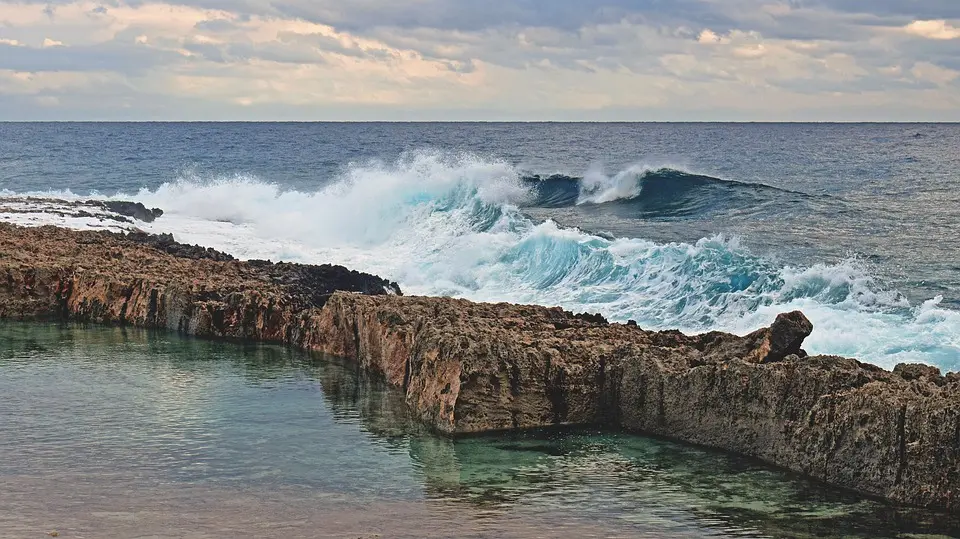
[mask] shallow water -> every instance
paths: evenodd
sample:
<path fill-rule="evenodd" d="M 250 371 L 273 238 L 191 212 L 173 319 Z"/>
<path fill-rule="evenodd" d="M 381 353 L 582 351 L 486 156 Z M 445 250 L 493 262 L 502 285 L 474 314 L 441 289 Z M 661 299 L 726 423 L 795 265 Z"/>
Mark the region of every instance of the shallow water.
<path fill-rule="evenodd" d="M 448 440 L 434 436 L 409 420 L 400 395 L 337 360 L 271 346 L 214 342 L 138 330 L 8 322 L 0 325 L 0 508 L 0 537 L 37 537 L 53 529 L 65 537 L 191 536 L 420 537 L 554 537 L 558 535 L 592 537 L 902 537 L 929 534 L 950 535 L 958 524 L 943 515 L 900 509 L 826 487 L 742 458 L 639 436 L 583 431 Z"/>

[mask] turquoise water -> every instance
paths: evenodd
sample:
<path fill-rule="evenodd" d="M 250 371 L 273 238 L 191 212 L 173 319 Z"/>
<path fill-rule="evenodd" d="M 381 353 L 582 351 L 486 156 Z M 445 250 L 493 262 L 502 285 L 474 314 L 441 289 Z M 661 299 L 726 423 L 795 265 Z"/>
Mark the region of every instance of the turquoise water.
<path fill-rule="evenodd" d="M 408 419 L 400 395 L 339 361 L 272 346 L 212 342 L 137 330 L 2 322 L 0 334 L 0 479 L 7 487 L 0 495 L 0 537 L 28 537 L 55 528 L 65 537 L 156 535 L 186 526 L 199 537 L 228 536 L 228 524 L 248 521 L 241 533 L 257 522 L 281 522 L 257 536 L 478 536 L 548 537 L 559 534 L 602 537 L 903 537 L 930 534 L 949 535 L 956 523 L 942 515 L 894 508 L 852 494 L 836 491 L 746 459 L 639 436 L 584 431 L 451 440 L 433 436 Z"/>

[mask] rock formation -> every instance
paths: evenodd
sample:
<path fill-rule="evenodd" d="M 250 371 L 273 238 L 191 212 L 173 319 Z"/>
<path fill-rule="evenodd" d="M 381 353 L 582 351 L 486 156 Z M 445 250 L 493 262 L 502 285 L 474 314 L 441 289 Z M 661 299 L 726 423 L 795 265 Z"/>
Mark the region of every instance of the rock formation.
<path fill-rule="evenodd" d="M 102 207 L 117 214 L 130 217 L 145 222 L 152 222 L 157 218 L 163 215 L 163 211 L 157 208 L 149 209 L 145 207 L 142 203 L 125 201 L 87 201 L 82 203 L 83 204 Z"/>
<path fill-rule="evenodd" d="M 84 217 L 133 224 L 134 220 L 149 223 L 162 216 L 164 212 L 158 208 L 149 209 L 140 202 L 120 201 L 85 200 L 65 200 L 53 198 L 14 196 L 16 197 L 0 197 L 0 214 L 7 213 L 36 214 L 40 213 L 57 215 L 64 217 L 82 218 Z"/>
<path fill-rule="evenodd" d="M 596 315 L 575 315 L 558 308 L 477 303 L 447 298 L 404 297 L 395 283 L 338 267 L 237 261 L 213 250 L 179 244 L 170 237 L 68 231 L 51 227 L 29 229 L 0 224 L 0 271 L 6 274 L 0 289 L 0 317 L 65 319 L 172 329 L 199 336 L 253 339 L 287 344 L 351 359 L 401 389 L 414 416 L 441 433 L 460 434 L 557 425 L 595 425 L 653 434 L 741 453 L 850 489 L 904 503 L 958 512 L 954 494 L 960 486 L 960 375 L 942 376 L 936 368 L 903 364 L 891 372 L 847 358 L 807 356 L 800 346 L 813 327 L 801 313 L 784 313 L 772 325 L 744 337 L 715 332 L 697 336 L 641 330 L 634 324 L 613 324 Z"/>

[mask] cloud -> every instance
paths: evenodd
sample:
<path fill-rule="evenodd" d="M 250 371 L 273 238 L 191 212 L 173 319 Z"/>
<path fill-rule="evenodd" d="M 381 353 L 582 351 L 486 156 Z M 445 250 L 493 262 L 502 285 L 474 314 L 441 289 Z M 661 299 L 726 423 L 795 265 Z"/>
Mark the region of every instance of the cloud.
<path fill-rule="evenodd" d="M 832 11 L 873 14 L 880 17 L 904 17 L 912 20 L 923 19 L 949 19 L 960 18 L 960 4 L 954 0 L 809 0 L 809 4 Z"/>
<path fill-rule="evenodd" d="M 928 20 L 924 21 L 915 21 L 903 27 L 907 33 L 930 39 L 941 40 L 950 40 L 960 38 L 960 28 L 955 27 L 943 20 Z"/>
<path fill-rule="evenodd" d="M 461 119 L 475 113 L 475 119 L 829 119 L 960 118 L 957 44 L 959 1 L 839 0 L 511 0 L 479 4 L 464 0 L 55 0 L 0 1 L 0 119 L 38 115 L 174 119 L 284 118 L 305 119 Z"/>
<path fill-rule="evenodd" d="M 919 62 L 911 69 L 911 73 L 916 79 L 933 83 L 939 86 L 948 85 L 960 77 L 960 71 L 944 68 L 929 62 Z"/>
<path fill-rule="evenodd" d="M 724 43 L 726 38 L 724 38 L 713 31 L 709 29 L 705 29 L 701 31 L 698 37 L 698 43 L 710 45 Z"/>

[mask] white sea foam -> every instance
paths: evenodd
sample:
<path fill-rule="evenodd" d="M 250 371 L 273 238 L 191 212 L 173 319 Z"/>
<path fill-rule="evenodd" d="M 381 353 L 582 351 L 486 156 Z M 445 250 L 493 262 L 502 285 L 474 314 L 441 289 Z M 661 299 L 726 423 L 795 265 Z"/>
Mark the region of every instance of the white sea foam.
<path fill-rule="evenodd" d="M 899 294 L 882 288 L 856 261 L 805 268 L 786 267 L 752 254 L 734 238 L 712 237 L 693 243 L 657 243 L 641 239 L 609 240 L 551 222 L 535 223 L 518 209 L 531 196 L 511 166 L 474 157 L 416 153 L 395 164 L 355 166 L 329 186 L 314 192 L 290 191 L 249 176 L 204 178 L 185 177 L 154 190 L 119 196 L 166 210 L 154 224 L 137 224 L 146 231 L 173 233 L 178 240 L 213 247 L 244 258 L 337 263 L 399 281 L 406 294 L 452 295 L 482 301 L 504 301 L 557 305 L 579 311 L 599 312 L 617 321 L 633 319 L 647 327 L 699 331 L 721 329 L 743 334 L 770 323 L 780 313 L 799 308 L 813 321 L 816 329 L 805 345 L 809 352 L 854 356 L 889 368 L 901 361 L 922 361 L 950 369 L 960 368 L 960 313 L 940 306 L 937 298 L 913 307 Z M 594 193 L 625 197 L 629 182 L 614 180 Z M 636 178 L 637 171 L 624 171 L 623 175 Z"/>
<path fill-rule="evenodd" d="M 600 167 L 593 167 L 586 173 L 581 181 L 581 189 L 578 204 L 592 203 L 597 204 L 635 198 L 640 195 L 642 188 L 640 178 L 656 169 L 647 165 L 634 165 L 612 175 L 607 175 Z"/>

